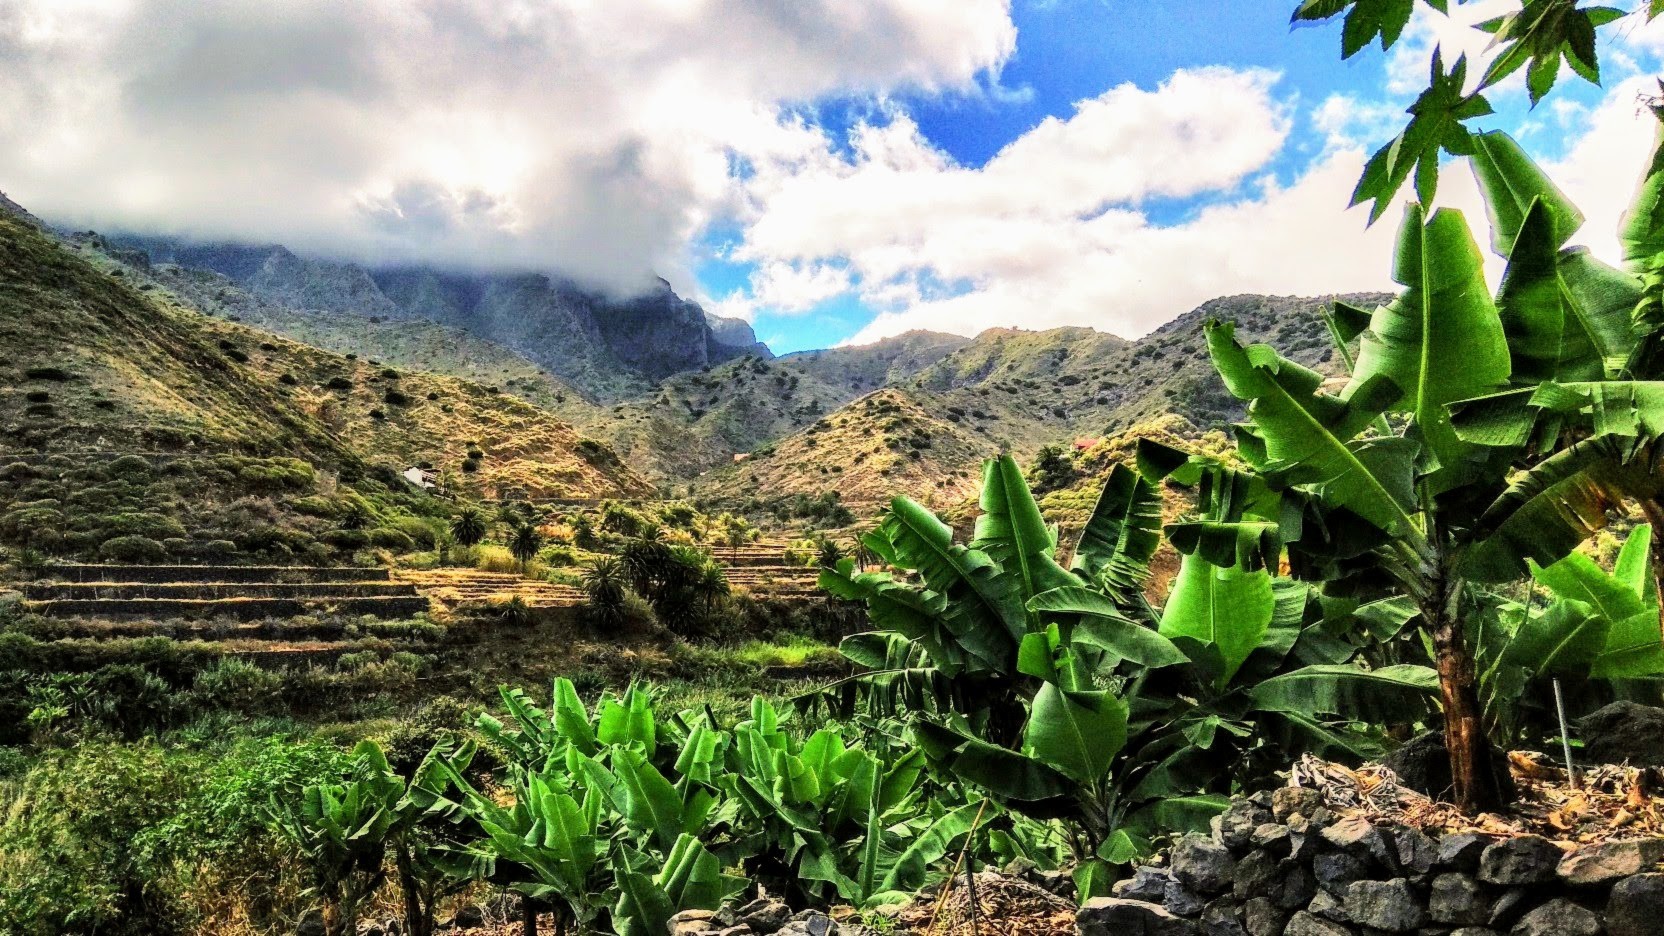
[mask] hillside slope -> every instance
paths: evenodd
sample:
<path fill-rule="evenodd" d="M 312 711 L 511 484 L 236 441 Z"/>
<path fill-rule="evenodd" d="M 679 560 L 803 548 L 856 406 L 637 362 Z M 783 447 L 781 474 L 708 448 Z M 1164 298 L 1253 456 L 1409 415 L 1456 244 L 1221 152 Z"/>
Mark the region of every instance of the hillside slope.
<path fill-rule="evenodd" d="M 1010 451 L 1026 463 L 1045 445 L 1093 447 L 1099 440 L 1160 419 L 1168 431 L 1201 435 L 1244 417 L 1242 405 L 1228 394 L 1211 365 L 1200 326 L 1211 317 L 1235 321 L 1244 341 L 1270 341 L 1295 361 L 1335 373 L 1335 357 L 1322 315 L 1334 298 L 1239 296 L 1215 299 L 1134 343 L 1090 328 L 1062 328 L 1033 332 L 1011 329 L 989 330 L 956 348 L 899 385 L 886 390 L 881 398 L 918 419 L 919 437 L 929 443 L 915 458 L 938 478 L 909 478 L 921 490 L 946 497 L 976 475 L 977 463 L 991 452 Z M 873 459 L 865 440 L 891 438 L 893 414 L 864 398 L 779 442 L 751 463 L 696 479 L 694 493 L 717 502 L 739 502 L 759 496 L 837 489 L 850 504 L 873 504 L 910 487 L 895 483 L 890 459 Z M 1367 307 L 1388 298 L 1377 293 L 1338 297 Z M 837 427 L 839 444 L 826 445 L 825 426 Z"/>
<path fill-rule="evenodd" d="M 576 430 L 530 404 L 458 378 L 404 373 L 203 315 L 150 282 L 132 284 L 129 270 L 87 246 L 68 247 L 10 217 L 0 217 L 0 368 L 8 383 L 0 389 L 0 424 L 12 452 L 152 452 L 198 454 L 218 451 L 297 456 L 325 470 L 372 462 L 398 468 L 424 462 L 456 474 L 459 487 L 489 494 L 518 490 L 532 496 L 585 498 L 650 492 L 653 488 L 601 445 L 585 443 Z"/>

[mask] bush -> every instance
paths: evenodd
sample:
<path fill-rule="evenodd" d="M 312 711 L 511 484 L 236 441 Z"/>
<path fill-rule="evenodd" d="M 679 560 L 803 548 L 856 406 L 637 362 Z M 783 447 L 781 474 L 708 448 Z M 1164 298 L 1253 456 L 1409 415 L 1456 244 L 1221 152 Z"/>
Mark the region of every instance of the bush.
<path fill-rule="evenodd" d="M 60 367 L 49 366 L 33 367 L 26 369 L 25 377 L 30 380 L 64 382 L 72 379 L 72 375 Z"/>
<path fill-rule="evenodd" d="M 279 699 L 283 681 L 279 675 L 236 657 L 225 657 L 196 675 L 192 691 L 198 706 L 205 709 L 231 709 L 245 713 L 260 713 L 270 711 Z"/>
<path fill-rule="evenodd" d="M 331 378 L 325 385 L 327 389 L 337 391 L 349 391 L 353 389 L 354 383 L 349 379 L 342 376 L 337 376 Z"/>
<path fill-rule="evenodd" d="M 410 552 L 414 550 L 416 545 L 412 537 L 398 529 L 390 527 L 380 527 L 369 531 L 368 538 L 370 545 L 375 548 L 385 549 L 400 553 Z"/>
<path fill-rule="evenodd" d="M 99 553 L 102 558 L 114 562 L 140 564 L 156 564 L 166 562 L 167 552 L 160 542 L 152 538 L 140 535 L 125 535 L 106 540 L 99 548 Z"/>

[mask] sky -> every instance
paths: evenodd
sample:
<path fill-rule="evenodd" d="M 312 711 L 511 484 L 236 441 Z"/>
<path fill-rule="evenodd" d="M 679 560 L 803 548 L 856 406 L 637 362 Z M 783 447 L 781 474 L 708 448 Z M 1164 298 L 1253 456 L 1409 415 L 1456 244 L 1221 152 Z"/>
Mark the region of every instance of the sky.
<path fill-rule="evenodd" d="M 285 244 L 304 252 L 364 262 L 553 272 L 617 295 L 649 288 L 658 275 L 714 313 L 744 317 L 777 352 L 870 341 L 920 327 L 971 335 L 985 328 L 1084 325 L 1134 338 L 1215 296 L 1250 292 L 1303 295 L 1388 288 L 1394 211 L 1373 228 L 1345 204 L 1367 154 L 1397 131 L 1434 45 L 1484 58 L 1485 38 L 1463 27 L 1508 7 L 1507 0 L 1452 5 L 1453 20 L 1422 6 L 1399 46 L 1340 61 L 1338 26 L 1289 29 L 1290 0 L 380 0 L 243 3 L 232 0 L 0 0 L 0 189 L 47 220 L 77 227 Z M 1553 99 L 1532 111 L 1515 86 L 1496 96 L 1500 112 L 1480 126 L 1513 132 L 1589 216 L 1579 240 L 1616 261 L 1615 225 L 1646 160 L 1655 122 L 1636 103 L 1660 69 L 1664 27 L 1623 22 L 1602 49 L 1605 88 L 1564 75 Z M 1447 166 L 1438 203 L 1464 211 L 1484 244 L 1483 211 L 1464 165 Z"/>

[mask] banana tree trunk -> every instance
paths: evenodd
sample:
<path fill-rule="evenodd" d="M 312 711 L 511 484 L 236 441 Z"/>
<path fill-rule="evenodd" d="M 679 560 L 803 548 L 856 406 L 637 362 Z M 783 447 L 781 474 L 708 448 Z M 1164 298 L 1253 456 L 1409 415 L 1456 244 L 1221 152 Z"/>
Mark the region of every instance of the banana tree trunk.
<path fill-rule="evenodd" d="M 1643 514 L 1651 526 L 1650 558 L 1651 570 L 1657 584 L 1660 597 L 1660 613 L 1661 633 L 1664 633 L 1664 502 L 1654 498 L 1643 498 L 1640 503 Z"/>
<path fill-rule="evenodd" d="M 1434 646 L 1445 720 L 1445 740 L 1450 762 L 1456 804 L 1468 814 L 1498 810 L 1503 804 L 1502 787 L 1495 773 L 1491 746 L 1484 729 L 1482 707 L 1479 700 L 1477 668 L 1472 649 L 1466 638 L 1460 614 L 1460 589 L 1451 587 L 1448 580 L 1441 580 L 1423 612 L 1428 624 Z"/>

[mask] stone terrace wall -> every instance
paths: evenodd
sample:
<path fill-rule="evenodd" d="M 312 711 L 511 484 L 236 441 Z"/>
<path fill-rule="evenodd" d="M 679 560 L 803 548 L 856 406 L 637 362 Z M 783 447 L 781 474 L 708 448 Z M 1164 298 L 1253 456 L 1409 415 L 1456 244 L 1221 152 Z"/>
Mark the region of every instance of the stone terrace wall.
<path fill-rule="evenodd" d="M 1080 936 L 1372 936 L 1403 933 L 1421 936 L 1600 936 L 1657 936 L 1664 933 L 1664 873 L 1656 873 L 1664 854 L 1664 838 L 1586 845 L 1569 852 L 1540 836 L 1503 838 L 1464 833 L 1433 837 L 1411 828 L 1374 826 L 1364 819 L 1344 819 L 1331 814 L 1313 789 L 1287 788 L 1237 801 L 1214 824 L 1211 836 L 1192 835 L 1173 845 L 1164 865 L 1145 866 L 1115 887 L 1116 897 L 1090 900 L 1077 915 Z"/>

